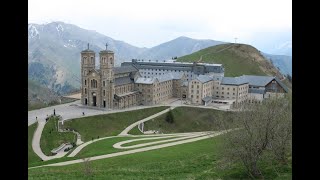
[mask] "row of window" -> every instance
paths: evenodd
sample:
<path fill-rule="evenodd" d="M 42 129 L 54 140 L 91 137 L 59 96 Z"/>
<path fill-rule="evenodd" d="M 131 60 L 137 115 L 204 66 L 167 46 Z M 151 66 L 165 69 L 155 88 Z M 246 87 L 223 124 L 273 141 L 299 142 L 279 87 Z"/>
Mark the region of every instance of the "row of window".
<path fill-rule="evenodd" d="M 219 94 L 218 90 L 216 93 L 217 94 Z M 221 92 L 221 94 L 224 94 L 224 92 Z M 227 95 L 229 95 L 229 92 L 227 92 Z M 235 95 L 235 93 L 231 94 L 234 95 Z"/>
<path fill-rule="evenodd" d="M 198 95 L 194 97 L 196 97 L 198 100 L 199 96 L 200 95 Z M 192 98 L 195 96 L 191 95 L 191 99 Z"/>
<path fill-rule="evenodd" d="M 220 88 L 223 90 L 224 90 L 224 87 Z M 219 87 L 216 87 L 216 89 L 219 89 Z M 235 88 L 233 88 L 233 91 L 235 91 Z M 226 89 L 229 90 L 229 87 Z M 213 88 L 214 90 L 214 87 Z"/>
<path fill-rule="evenodd" d="M 103 96 L 107 95 L 106 94 L 106 91 L 104 89 L 103 91 Z M 87 94 L 87 90 L 88 89 L 84 88 L 84 93 Z"/>
<path fill-rule="evenodd" d="M 107 63 L 107 58 L 105 57 L 101 57 L 101 59 L 103 63 Z M 110 64 L 112 64 L 112 59 L 114 58 L 110 57 L 109 60 L 110 60 Z"/>
<path fill-rule="evenodd" d="M 90 58 L 90 62 L 89 60 L 86 56 L 82 58 L 84 59 L 83 60 L 85 64 L 92 63 L 94 63 L 94 58 L 92 55 Z"/>
<path fill-rule="evenodd" d="M 175 70 L 171 70 L 157 69 L 143 69 L 142 72 L 145 70 L 146 71 L 158 71 L 169 72 L 167 71 L 174 72 L 183 72 L 187 73 L 189 71 Z"/>

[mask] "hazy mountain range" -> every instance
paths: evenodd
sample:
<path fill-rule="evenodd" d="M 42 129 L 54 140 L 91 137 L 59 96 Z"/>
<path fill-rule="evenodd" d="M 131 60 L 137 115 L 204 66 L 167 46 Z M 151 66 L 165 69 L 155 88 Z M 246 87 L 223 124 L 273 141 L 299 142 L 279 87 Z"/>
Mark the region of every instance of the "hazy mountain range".
<path fill-rule="evenodd" d="M 262 53 L 262 55 L 272 62 L 274 66 L 278 68 L 282 74 L 287 75 L 288 73 L 291 77 L 292 75 L 292 56 L 280 55 L 272 55 L 270 54 Z"/>
<path fill-rule="evenodd" d="M 106 48 L 105 44 L 108 43 L 108 49 L 113 50 L 115 53 L 116 65 L 120 65 L 124 61 L 129 61 L 133 59 L 159 60 L 170 59 L 175 56 L 179 57 L 184 56 L 208 47 L 226 43 L 226 42 L 217 41 L 213 40 L 193 39 L 186 37 L 179 37 L 175 39 L 151 48 L 139 48 L 122 41 L 115 40 L 109 37 L 92 30 L 86 30 L 74 25 L 61 22 L 54 22 L 46 24 L 28 24 L 28 68 L 29 78 L 38 83 L 49 88 L 58 93 L 64 93 L 72 91 L 75 88 L 79 88 L 80 84 L 79 80 L 80 74 L 80 52 L 87 48 L 87 44 L 90 43 L 90 49 L 96 51 L 96 57 L 99 51 Z M 287 62 L 290 64 L 289 60 L 285 60 L 286 63 L 282 63 L 281 56 L 277 56 L 277 58 L 271 58 L 272 60 L 279 62 L 280 69 L 286 69 L 281 66 L 287 66 Z M 98 59 L 96 59 L 96 63 L 98 63 Z M 283 71 L 288 73 L 288 70 Z"/>

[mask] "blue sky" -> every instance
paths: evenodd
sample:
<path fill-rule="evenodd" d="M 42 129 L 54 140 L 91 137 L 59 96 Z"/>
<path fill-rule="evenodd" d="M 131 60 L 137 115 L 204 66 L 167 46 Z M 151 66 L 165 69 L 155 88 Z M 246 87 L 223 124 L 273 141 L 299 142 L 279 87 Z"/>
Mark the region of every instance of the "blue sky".
<path fill-rule="evenodd" d="M 55 21 L 62 21 L 68 23 L 74 24 L 86 29 L 95 30 L 114 39 L 121 40 L 139 47 L 151 47 L 181 36 L 185 36 L 197 39 L 211 39 L 229 42 L 233 42 L 237 36 L 237 42 L 251 44 L 260 49 L 267 51 L 268 48 L 279 46 L 279 44 L 291 41 L 292 29 L 292 0 L 195 0 L 115 0 L 79 0 L 75 1 L 71 0 L 28 0 L 28 19 L 29 23 L 43 23 Z"/>

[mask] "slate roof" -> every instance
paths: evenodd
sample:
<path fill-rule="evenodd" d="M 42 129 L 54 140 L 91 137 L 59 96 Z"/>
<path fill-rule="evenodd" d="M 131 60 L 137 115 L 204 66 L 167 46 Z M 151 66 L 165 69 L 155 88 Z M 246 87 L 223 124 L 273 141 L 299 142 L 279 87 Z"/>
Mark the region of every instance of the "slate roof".
<path fill-rule="evenodd" d="M 287 92 L 288 92 L 288 90 L 287 86 L 283 84 L 280 80 L 280 78 L 279 80 L 276 76 L 275 79 L 283 89 Z"/>
<path fill-rule="evenodd" d="M 212 97 L 211 96 L 207 96 L 201 99 L 206 102 L 213 100 L 212 99 Z"/>
<path fill-rule="evenodd" d="M 244 77 L 249 83 L 249 85 L 256 86 L 265 86 L 276 77 L 270 76 L 260 76 L 248 75 L 244 75 L 240 77 Z"/>
<path fill-rule="evenodd" d="M 158 77 L 156 78 L 160 81 L 158 82 L 164 82 L 169 80 L 180 79 L 182 78 L 183 74 L 179 73 L 167 73 Z"/>
<path fill-rule="evenodd" d="M 203 83 L 213 80 L 213 78 L 207 75 L 200 75 L 196 77 L 196 79 Z"/>
<path fill-rule="evenodd" d="M 162 75 L 158 77 L 148 78 L 139 77 L 135 82 L 135 83 L 146 84 L 153 84 L 157 79 L 159 82 L 163 82 L 176 79 L 181 79 L 183 75 L 184 74 L 176 73 L 168 73 L 163 75 Z"/>
<path fill-rule="evenodd" d="M 119 67 L 115 67 L 113 68 L 114 74 L 119 74 L 133 72 L 137 72 L 138 70 L 138 69 L 132 66 L 123 66 Z"/>
<path fill-rule="evenodd" d="M 140 84 L 153 84 L 154 83 L 156 79 L 154 78 L 146 78 L 140 77 L 136 79 L 135 83 Z"/>
<path fill-rule="evenodd" d="M 226 85 L 240 85 L 248 83 L 248 80 L 242 76 L 238 77 L 223 77 L 221 83 L 221 84 Z"/>
<path fill-rule="evenodd" d="M 134 83 L 135 82 L 131 79 L 129 79 L 131 78 L 127 76 L 125 77 L 120 77 L 115 79 L 115 86 L 118 86 L 126 84 Z"/>
<path fill-rule="evenodd" d="M 132 62 L 124 62 L 120 65 L 122 66 L 133 65 L 137 67 L 139 69 L 159 69 L 168 70 L 193 71 L 194 66 L 195 67 L 200 68 L 205 72 L 223 73 L 224 71 L 223 65 L 221 64 L 216 64 L 200 63 L 196 63 L 176 62 L 167 62 L 141 61 L 132 60 Z"/>
<path fill-rule="evenodd" d="M 287 92 L 288 92 L 288 88 L 276 77 L 270 76 L 262 76 L 246 75 L 241 76 L 248 80 L 249 84 L 249 85 L 253 86 L 257 86 L 264 87 L 268 84 L 273 80 L 276 80 L 279 85 Z"/>

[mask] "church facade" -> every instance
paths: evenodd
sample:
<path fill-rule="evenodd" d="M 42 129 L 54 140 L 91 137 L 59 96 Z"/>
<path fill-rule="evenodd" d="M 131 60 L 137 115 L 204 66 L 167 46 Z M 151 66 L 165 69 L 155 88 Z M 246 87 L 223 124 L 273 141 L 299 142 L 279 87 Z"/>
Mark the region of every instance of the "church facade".
<path fill-rule="evenodd" d="M 95 52 L 88 48 L 88 49 L 81 52 L 81 79 L 82 83 L 81 92 L 81 102 L 83 105 L 109 109 L 120 109 L 140 105 L 153 105 L 158 104 L 173 97 L 180 97 L 181 95 L 183 81 L 185 80 L 185 75 L 169 73 L 161 77 L 153 78 L 143 78 L 136 67 L 130 65 L 128 66 L 114 67 L 114 52 L 109 50 L 103 50 L 99 52 L 100 69 L 96 69 L 95 60 Z"/>

